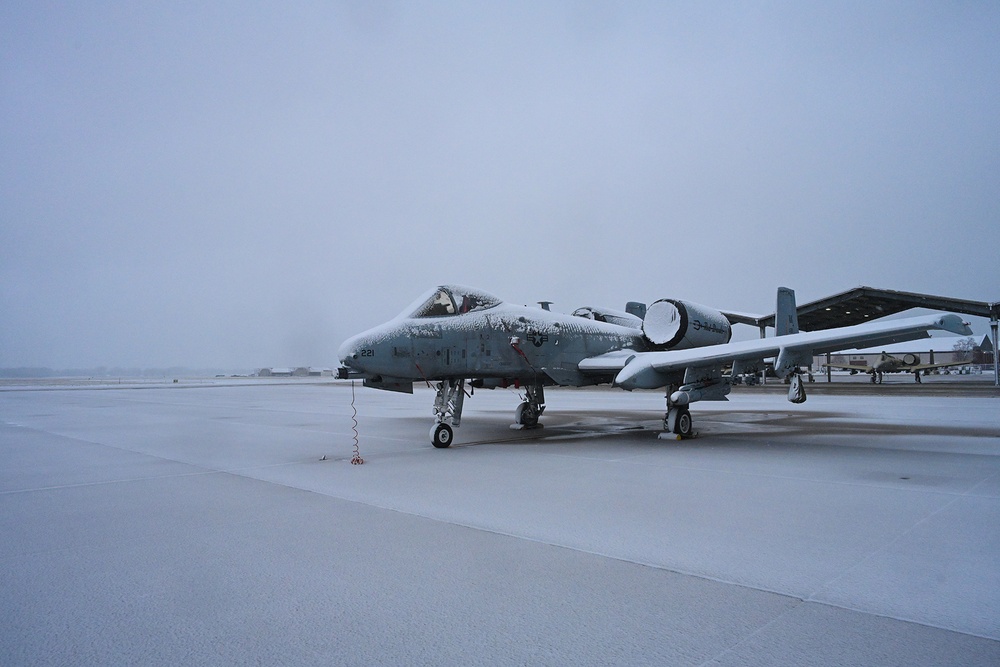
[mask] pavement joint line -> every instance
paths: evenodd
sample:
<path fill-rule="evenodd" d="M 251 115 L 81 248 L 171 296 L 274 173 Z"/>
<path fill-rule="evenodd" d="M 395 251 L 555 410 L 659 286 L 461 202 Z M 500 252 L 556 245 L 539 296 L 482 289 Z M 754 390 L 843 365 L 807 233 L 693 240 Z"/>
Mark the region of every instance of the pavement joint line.
<path fill-rule="evenodd" d="M 795 603 L 763 624 L 762 624 L 746 635 L 740 638 L 729 646 L 720 651 L 715 655 L 700 663 L 699 667 L 703 667 L 716 662 L 726 656 L 735 653 L 736 649 L 764 632 L 769 628 L 796 612 L 804 605 L 809 602 L 794 596 L 786 596 L 796 601 Z"/>
<path fill-rule="evenodd" d="M 300 460 L 228 469 L 213 469 L 200 464 L 157 455 L 132 449 L 72 436 L 61 435 L 33 427 L 21 425 L 15 425 L 16 427 L 50 435 L 56 435 L 66 439 L 115 450 L 140 455 L 159 460 L 189 466 L 198 470 L 190 472 L 159 475 L 144 476 L 111 480 L 105 480 L 22 489 L 0 490 L 0 496 L 102 485 L 128 483 L 160 479 L 166 479 L 223 473 L 236 474 L 240 471 L 302 464 Z"/>

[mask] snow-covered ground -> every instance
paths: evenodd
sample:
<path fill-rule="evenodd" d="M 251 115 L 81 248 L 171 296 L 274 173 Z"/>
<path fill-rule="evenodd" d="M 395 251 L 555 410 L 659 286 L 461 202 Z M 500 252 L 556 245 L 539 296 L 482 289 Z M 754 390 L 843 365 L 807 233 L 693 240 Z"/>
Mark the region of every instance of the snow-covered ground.
<path fill-rule="evenodd" d="M 658 440 L 663 395 L 605 390 L 548 390 L 543 430 L 509 430 L 517 397 L 513 390 L 480 391 L 467 401 L 454 447 L 438 451 L 429 445 L 431 391 L 420 387 L 413 396 L 356 388 L 361 466 L 352 465 L 351 386 L 342 382 L 183 382 L 159 386 L 7 388 L 0 395 L 0 664 L 786 664 L 999 664 L 1000 646 L 1000 399 L 994 397 L 813 395 L 800 407 L 773 393 L 740 393 L 727 403 L 698 403 L 693 411 L 700 438 L 683 442 Z"/>

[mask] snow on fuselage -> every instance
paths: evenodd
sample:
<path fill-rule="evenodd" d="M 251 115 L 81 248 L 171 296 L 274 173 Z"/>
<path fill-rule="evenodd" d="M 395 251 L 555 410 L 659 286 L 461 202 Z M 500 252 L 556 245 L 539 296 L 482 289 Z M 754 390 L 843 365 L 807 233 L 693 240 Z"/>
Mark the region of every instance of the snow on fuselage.
<path fill-rule="evenodd" d="M 339 358 L 344 365 L 369 377 L 382 376 L 416 381 L 451 378 L 497 378 L 514 380 L 532 378 L 544 374 L 559 384 L 577 385 L 593 383 L 594 379 L 583 376 L 577 368 L 583 358 L 627 348 L 640 351 L 647 347 L 641 330 L 589 319 L 496 301 L 473 311 L 414 317 L 406 314 L 351 338 L 340 347 Z"/>

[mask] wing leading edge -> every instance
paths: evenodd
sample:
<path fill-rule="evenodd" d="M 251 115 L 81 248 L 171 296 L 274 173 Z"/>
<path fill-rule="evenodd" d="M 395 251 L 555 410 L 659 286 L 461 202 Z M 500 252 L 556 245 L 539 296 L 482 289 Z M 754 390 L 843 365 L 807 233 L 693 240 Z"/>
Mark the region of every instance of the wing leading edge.
<path fill-rule="evenodd" d="M 741 361 L 757 361 L 769 357 L 775 357 L 775 372 L 783 378 L 798 366 L 807 365 L 815 354 L 867 347 L 874 343 L 903 342 L 926 337 L 929 330 L 942 330 L 961 335 L 972 335 L 971 329 L 958 315 L 945 314 L 863 324 L 823 331 L 797 333 L 769 338 L 716 345 L 687 350 L 646 352 L 620 351 L 586 359 L 580 363 L 580 370 L 586 372 L 619 370 L 614 383 L 626 390 L 659 388 L 669 384 L 670 375 L 691 368 L 709 368 Z"/>

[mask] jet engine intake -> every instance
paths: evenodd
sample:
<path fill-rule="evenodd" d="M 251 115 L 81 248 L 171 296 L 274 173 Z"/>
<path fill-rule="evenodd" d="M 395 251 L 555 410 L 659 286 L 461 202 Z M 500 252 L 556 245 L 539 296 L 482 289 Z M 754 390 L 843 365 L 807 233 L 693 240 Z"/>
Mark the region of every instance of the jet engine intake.
<path fill-rule="evenodd" d="M 916 365 L 921 363 L 920 357 L 917 354 L 908 353 L 903 355 L 902 360 L 904 364 L 909 365 Z"/>
<path fill-rule="evenodd" d="M 727 318 L 720 312 L 710 307 L 685 301 L 670 299 L 662 299 L 652 303 L 648 308 L 642 326 L 645 337 L 654 348 L 659 350 L 674 349 L 680 350 L 726 343 L 730 341 L 732 334 L 731 326 Z"/>

